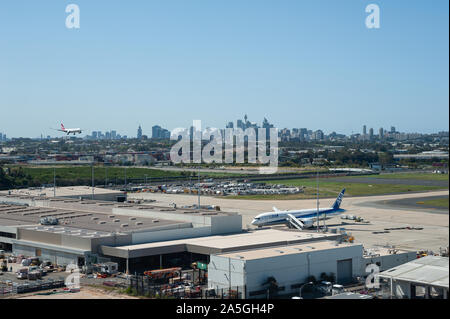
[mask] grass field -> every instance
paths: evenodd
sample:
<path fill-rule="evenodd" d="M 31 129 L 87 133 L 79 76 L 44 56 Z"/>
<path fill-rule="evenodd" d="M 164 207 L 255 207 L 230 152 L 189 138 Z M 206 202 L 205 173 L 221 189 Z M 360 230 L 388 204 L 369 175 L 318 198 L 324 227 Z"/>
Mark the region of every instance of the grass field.
<path fill-rule="evenodd" d="M 417 204 L 421 204 L 429 206 L 440 207 L 449 209 L 449 198 L 448 196 L 445 198 L 436 199 L 430 200 L 426 200 L 421 202 L 417 202 Z"/>
<path fill-rule="evenodd" d="M 22 173 L 31 177 L 32 180 L 41 184 L 48 184 L 53 183 L 54 168 L 57 181 L 63 181 L 68 182 L 72 181 L 76 184 L 82 181 L 90 181 L 92 177 L 92 168 L 89 166 L 66 166 L 44 167 L 35 167 L 21 166 L 20 168 Z M 153 177 L 167 177 L 182 176 L 184 172 L 173 172 L 142 168 L 136 168 L 130 167 L 126 169 L 126 176 L 128 180 L 137 178 L 144 179 L 146 174 L 149 181 Z M 96 183 L 105 181 L 106 173 L 109 182 L 114 182 L 115 179 L 123 180 L 125 177 L 125 167 L 112 167 L 94 166 L 94 175 Z M 11 169 L 15 171 L 19 170 L 19 166 L 10 166 Z"/>
<path fill-rule="evenodd" d="M 319 195 L 321 198 L 328 197 L 335 197 L 344 188 L 346 188 L 346 196 L 353 196 L 376 195 L 402 193 L 421 191 L 441 190 L 443 187 L 435 186 L 403 185 L 379 184 L 347 183 L 325 181 L 327 182 L 319 181 Z M 315 179 L 295 179 L 291 180 L 280 180 L 266 181 L 267 184 L 280 184 L 299 187 L 304 186 L 304 193 L 300 194 L 286 195 L 254 195 L 232 196 L 224 197 L 231 199 L 259 199 L 263 200 L 302 199 L 315 198 L 317 195 L 317 183 Z"/>

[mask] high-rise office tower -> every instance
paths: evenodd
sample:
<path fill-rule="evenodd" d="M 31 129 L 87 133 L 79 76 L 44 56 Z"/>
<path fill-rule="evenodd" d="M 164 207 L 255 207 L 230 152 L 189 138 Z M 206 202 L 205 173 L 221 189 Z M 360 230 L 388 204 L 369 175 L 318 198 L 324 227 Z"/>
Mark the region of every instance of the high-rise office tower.
<path fill-rule="evenodd" d="M 137 139 L 142 139 L 142 129 L 140 125 L 139 126 L 137 132 Z"/>

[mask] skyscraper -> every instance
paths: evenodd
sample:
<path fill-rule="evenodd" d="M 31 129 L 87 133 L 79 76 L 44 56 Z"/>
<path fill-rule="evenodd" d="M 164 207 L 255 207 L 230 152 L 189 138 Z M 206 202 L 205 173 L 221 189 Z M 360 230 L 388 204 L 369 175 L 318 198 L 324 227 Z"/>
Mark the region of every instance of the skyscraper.
<path fill-rule="evenodd" d="M 274 125 L 269 123 L 269 122 L 265 117 L 262 124 L 262 128 L 266 129 L 266 140 L 270 140 L 270 129 L 274 127 Z"/>
<path fill-rule="evenodd" d="M 142 139 L 142 129 L 140 125 L 139 126 L 137 132 L 137 139 Z"/>
<path fill-rule="evenodd" d="M 381 140 L 384 136 L 384 132 L 383 128 L 380 128 L 379 131 L 379 137 Z"/>
<path fill-rule="evenodd" d="M 158 125 L 154 125 L 152 128 L 152 138 L 154 139 L 158 139 L 162 138 L 161 136 L 162 128 Z"/>
<path fill-rule="evenodd" d="M 369 139 L 373 139 L 374 132 L 373 128 L 370 128 L 369 131 Z"/>
<path fill-rule="evenodd" d="M 364 125 L 363 128 L 363 135 L 366 136 L 367 134 L 366 125 Z"/>
<path fill-rule="evenodd" d="M 393 126 L 391 126 L 390 133 L 395 133 L 396 131 L 395 127 Z"/>

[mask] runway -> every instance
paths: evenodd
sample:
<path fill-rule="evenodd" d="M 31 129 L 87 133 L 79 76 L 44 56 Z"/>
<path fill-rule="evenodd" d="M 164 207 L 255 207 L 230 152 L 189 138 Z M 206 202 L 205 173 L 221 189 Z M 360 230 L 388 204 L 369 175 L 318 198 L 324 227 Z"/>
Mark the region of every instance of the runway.
<path fill-rule="evenodd" d="M 386 178 L 356 177 L 352 178 L 344 177 L 337 177 L 332 179 L 333 182 L 340 182 L 344 184 L 349 183 L 377 184 L 405 185 L 428 186 L 436 186 L 446 188 L 448 188 L 449 184 L 448 180 L 445 181 L 437 180 L 409 179 L 391 178 Z"/>

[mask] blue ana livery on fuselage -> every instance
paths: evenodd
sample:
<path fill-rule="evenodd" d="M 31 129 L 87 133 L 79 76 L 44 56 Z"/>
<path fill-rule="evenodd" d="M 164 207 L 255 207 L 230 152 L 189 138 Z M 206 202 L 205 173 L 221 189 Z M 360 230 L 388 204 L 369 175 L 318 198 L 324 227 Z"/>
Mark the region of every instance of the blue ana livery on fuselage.
<path fill-rule="evenodd" d="M 309 227 L 313 226 L 315 220 L 317 220 L 317 209 L 290 210 L 284 211 L 279 211 L 274 206 L 274 211 L 257 215 L 252 221 L 252 225 L 259 226 L 273 225 L 278 224 L 282 224 L 286 223 L 289 217 L 294 217 L 304 224 L 304 227 Z M 345 192 L 344 188 L 339 194 L 337 198 L 332 207 L 319 209 L 319 218 L 321 218 L 325 215 L 328 217 L 339 215 L 346 210 L 340 208 L 341 203 Z"/>

